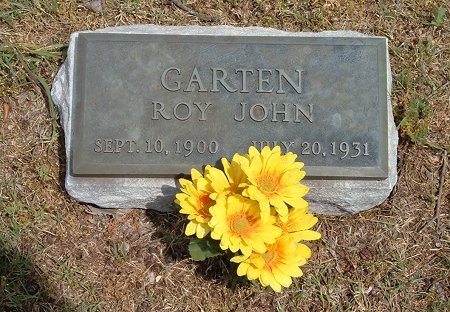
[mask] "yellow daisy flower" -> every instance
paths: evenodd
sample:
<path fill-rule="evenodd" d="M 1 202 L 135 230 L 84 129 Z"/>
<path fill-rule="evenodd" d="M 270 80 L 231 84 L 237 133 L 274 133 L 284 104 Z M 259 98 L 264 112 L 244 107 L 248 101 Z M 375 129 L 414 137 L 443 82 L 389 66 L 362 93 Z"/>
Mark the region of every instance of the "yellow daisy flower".
<path fill-rule="evenodd" d="M 309 210 L 305 207 L 300 208 L 290 208 L 286 222 L 280 219 L 275 224 L 282 229 L 283 233 L 289 235 L 297 242 L 304 240 L 316 240 L 321 238 L 321 233 L 311 230 L 310 229 L 318 222 L 318 218 L 311 214 L 306 212 Z"/>
<path fill-rule="evenodd" d="M 222 158 L 221 160 L 223 167 L 223 171 L 211 166 L 206 166 L 205 171 L 205 178 L 209 180 L 212 188 L 214 191 L 210 197 L 216 200 L 218 196 L 223 195 L 240 194 L 243 189 L 238 186 L 246 181 L 246 176 L 242 170 L 239 161 L 239 155 L 235 154 L 232 159 L 231 164 L 226 158 Z"/>
<path fill-rule="evenodd" d="M 266 244 L 271 244 L 275 242 L 277 237 L 281 235 L 281 229 L 273 224 L 277 219 L 272 215 L 264 221 L 260 219 L 260 211 L 258 202 L 249 199 L 238 195 L 232 195 L 225 199 L 218 201 L 216 205 L 210 208 L 210 212 L 212 217 L 209 223 L 212 229 L 211 233 L 211 237 L 216 240 L 220 240 L 220 247 L 224 250 L 229 249 L 233 252 L 241 251 L 245 255 L 249 255 L 254 250 L 260 252 L 266 252 Z"/>
<path fill-rule="evenodd" d="M 311 251 L 306 245 L 297 243 L 288 235 L 282 235 L 274 244 L 267 246 L 267 251 L 263 253 L 254 252 L 249 256 L 236 256 L 231 259 L 232 262 L 239 263 L 237 271 L 237 276 L 242 276 L 246 275 L 249 280 L 253 280 L 258 278 L 263 287 L 270 286 L 275 292 L 280 292 L 283 287 L 289 287 L 292 283 L 292 277 L 299 277 L 304 274 L 298 266 L 305 265 L 307 259 L 311 256 Z"/>
<path fill-rule="evenodd" d="M 209 211 L 210 207 L 217 203 L 209 197 L 212 192 L 212 189 L 208 180 L 204 178 L 200 172 L 195 169 L 191 170 L 192 181 L 184 179 L 179 180 L 181 187 L 181 193 L 176 194 L 176 203 L 181 206 L 180 213 L 189 215 L 187 217 L 190 221 L 186 227 L 185 234 L 188 236 L 196 234 L 197 238 L 203 238 L 211 231 L 211 227 L 208 224 L 211 218 L 211 215 Z"/>
<path fill-rule="evenodd" d="M 290 152 L 281 156 L 281 149 L 278 145 L 271 149 L 267 146 L 262 149 L 261 154 L 255 147 L 251 146 L 247 157 L 241 156 L 239 160 L 249 182 L 242 184 L 245 188 L 241 194 L 259 202 L 261 206 L 261 217 L 266 220 L 270 214 L 270 206 L 272 205 L 283 220 L 286 220 L 288 213 L 288 204 L 293 207 L 300 208 L 307 206 L 307 202 L 302 198 L 309 190 L 307 187 L 299 183 L 305 175 L 305 172 L 300 170 L 305 164 L 295 161 L 297 156 Z"/>

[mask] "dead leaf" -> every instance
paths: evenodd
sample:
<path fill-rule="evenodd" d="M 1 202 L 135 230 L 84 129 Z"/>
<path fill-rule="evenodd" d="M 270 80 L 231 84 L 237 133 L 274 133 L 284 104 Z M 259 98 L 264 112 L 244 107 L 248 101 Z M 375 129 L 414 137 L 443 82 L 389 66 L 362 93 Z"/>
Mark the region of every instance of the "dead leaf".
<path fill-rule="evenodd" d="M 7 118 L 8 120 L 10 109 L 10 105 L 7 101 L 3 102 L 3 124 L 6 124 Z"/>

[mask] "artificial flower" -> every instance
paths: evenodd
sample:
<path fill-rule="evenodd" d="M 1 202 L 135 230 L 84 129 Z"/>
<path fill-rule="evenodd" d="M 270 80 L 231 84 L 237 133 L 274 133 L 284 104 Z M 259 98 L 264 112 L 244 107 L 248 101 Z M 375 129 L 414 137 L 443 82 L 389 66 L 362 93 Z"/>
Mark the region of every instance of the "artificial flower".
<path fill-rule="evenodd" d="M 275 224 L 282 229 L 283 235 L 289 235 L 297 242 L 304 240 L 316 240 L 321 238 L 321 233 L 311 230 L 310 229 L 318 222 L 318 218 L 308 212 L 308 206 L 300 208 L 290 208 L 286 222 L 279 218 L 279 219 Z"/>
<path fill-rule="evenodd" d="M 215 206 L 211 207 L 210 212 L 212 216 L 209 224 L 212 229 L 211 233 L 211 237 L 216 240 L 220 240 L 220 247 L 224 250 L 229 249 L 233 252 L 241 251 L 245 255 L 249 255 L 252 251 L 265 252 L 266 248 L 266 244 L 271 244 L 275 242 L 277 237 L 281 235 L 281 229 L 273 224 L 277 220 L 273 215 L 263 221 L 260 216 L 260 210 L 258 202 L 249 199 L 239 195 L 232 195 L 222 201 L 218 202 Z"/>
<path fill-rule="evenodd" d="M 190 221 L 186 227 L 185 234 L 189 236 L 195 234 L 199 238 L 203 238 L 211 231 L 211 227 L 208 224 L 211 218 L 209 210 L 216 202 L 212 199 L 210 197 L 212 190 L 211 186 L 208 180 L 204 178 L 200 172 L 195 169 L 191 170 L 192 181 L 184 179 L 179 180 L 181 187 L 181 193 L 177 193 L 175 202 L 181 206 L 180 213 L 189 215 L 187 217 Z"/>
<path fill-rule="evenodd" d="M 262 286 L 270 286 L 275 292 L 280 292 L 283 287 L 289 287 L 292 283 L 292 277 L 299 277 L 303 275 L 300 266 L 305 264 L 307 259 L 311 256 L 311 251 L 305 244 L 296 243 L 289 235 L 282 235 L 275 243 L 267 246 L 267 249 L 263 254 L 255 251 L 248 256 L 236 256 L 231 259 L 232 262 L 240 263 L 237 269 L 237 275 L 242 276 L 246 275 L 249 280 L 253 280 L 258 279 Z"/>
<path fill-rule="evenodd" d="M 181 191 L 176 197 L 176 203 L 181 206 L 180 213 L 186 214 L 189 221 L 185 231 L 186 235 L 195 235 L 199 238 L 204 238 L 208 235 L 217 242 L 222 250 L 229 250 L 236 254 L 230 261 L 238 263 L 237 275 L 246 276 L 250 280 L 258 279 L 262 286 L 269 286 L 278 292 L 292 284 L 292 278 L 302 276 L 301 267 L 311 255 L 311 250 L 302 241 L 319 239 L 321 234 L 310 229 L 318 222 L 317 218 L 308 212 L 308 204 L 302 197 L 308 192 L 308 188 L 300 183 L 304 176 L 303 163 L 296 161 L 297 156 L 291 152 L 281 156 L 281 148 L 277 146 L 272 149 L 265 146 L 260 153 L 254 146 L 249 148 L 248 154 L 243 155 L 235 154 L 230 162 L 222 157 L 223 170 L 207 165 L 203 174 L 196 170 L 192 169 L 192 181 L 180 179 Z M 201 246 L 195 242 L 189 249 L 193 259 L 199 260 L 217 254 L 217 246 L 209 241 Z"/>
<path fill-rule="evenodd" d="M 235 154 L 232 159 L 231 164 L 226 158 L 222 158 L 221 160 L 223 167 L 223 171 L 211 166 L 206 166 L 205 171 L 205 176 L 210 182 L 213 192 L 210 196 L 214 199 L 221 195 L 227 196 L 231 194 L 240 194 L 243 189 L 238 186 L 245 182 L 246 178 L 244 173 L 239 162 L 238 163 L 239 155 Z"/>
<path fill-rule="evenodd" d="M 287 220 L 288 210 L 288 205 L 297 208 L 307 207 L 307 203 L 302 197 L 308 192 L 309 188 L 299 183 L 306 174 L 301 169 L 305 164 L 295 161 L 297 156 L 290 152 L 285 155 L 281 155 L 281 149 L 278 145 L 271 149 L 267 146 L 262 149 L 261 154 L 255 147 L 251 146 L 247 156 L 240 156 L 239 161 L 248 181 L 240 186 L 246 187 L 241 194 L 259 202 L 261 209 L 261 214 L 263 219 L 267 219 L 270 214 L 270 206 L 274 207 L 276 211 L 283 220 Z"/>

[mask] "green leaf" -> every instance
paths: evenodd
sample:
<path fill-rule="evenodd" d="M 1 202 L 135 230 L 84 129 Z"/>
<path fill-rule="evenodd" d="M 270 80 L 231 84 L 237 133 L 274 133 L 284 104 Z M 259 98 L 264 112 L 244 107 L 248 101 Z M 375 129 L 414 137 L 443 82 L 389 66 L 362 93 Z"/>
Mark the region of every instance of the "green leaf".
<path fill-rule="evenodd" d="M 36 50 L 32 50 L 31 53 L 37 55 L 42 56 L 48 58 L 57 58 L 62 56 L 63 52 L 59 51 L 53 51 L 41 49 L 34 49 Z M 64 47 L 65 46 L 61 45 L 61 50 L 63 46 Z M 56 44 L 55 46 L 57 47 Z"/>
<path fill-rule="evenodd" d="M 191 256 L 194 261 L 202 261 L 207 258 L 217 256 L 222 254 L 222 252 L 216 241 L 209 238 L 197 239 L 199 238 L 192 238 L 188 246 L 188 249 Z"/>
<path fill-rule="evenodd" d="M 438 8 L 434 8 L 433 13 L 433 19 L 431 22 L 431 24 L 437 27 L 443 24 L 445 17 L 446 12 L 446 8 L 444 7 L 440 7 Z"/>

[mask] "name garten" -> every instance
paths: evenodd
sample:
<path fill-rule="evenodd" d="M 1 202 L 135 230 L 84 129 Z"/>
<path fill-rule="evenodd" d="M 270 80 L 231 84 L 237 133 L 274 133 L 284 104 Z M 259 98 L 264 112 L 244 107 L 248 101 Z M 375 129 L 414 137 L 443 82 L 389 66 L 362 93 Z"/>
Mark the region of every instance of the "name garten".
<path fill-rule="evenodd" d="M 171 92 L 215 92 L 226 91 L 232 93 L 247 93 L 251 92 L 285 94 L 289 89 L 299 94 L 302 94 L 302 81 L 304 70 L 295 69 L 289 75 L 284 69 L 258 69 L 238 68 L 230 72 L 223 68 L 210 68 L 204 73 L 200 74 L 199 69 L 195 66 L 191 71 L 185 72 L 176 67 L 170 67 L 164 70 L 160 77 L 160 81 L 163 88 Z M 291 121 L 297 123 L 302 122 L 300 116 L 304 116 L 309 122 L 313 123 L 313 104 L 303 105 L 296 103 L 271 103 L 266 105 L 259 103 L 251 104 L 241 102 L 236 104 L 236 111 L 233 117 L 234 121 L 243 121 L 248 115 L 252 121 L 260 122 L 268 119 L 273 122 L 280 121 L 285 122 Z M 187 103 L 181 102 L 169 107 L 159 101 L 152 101 L 152 120 L 168 120 L 175 119 L 183 121 L 189 119 L 193 116 L 200 121 L 207 120 L 207 111 L 213 104 L 209 102 L 203 103 L 197 102 Z"/>

